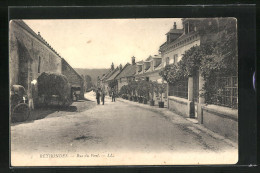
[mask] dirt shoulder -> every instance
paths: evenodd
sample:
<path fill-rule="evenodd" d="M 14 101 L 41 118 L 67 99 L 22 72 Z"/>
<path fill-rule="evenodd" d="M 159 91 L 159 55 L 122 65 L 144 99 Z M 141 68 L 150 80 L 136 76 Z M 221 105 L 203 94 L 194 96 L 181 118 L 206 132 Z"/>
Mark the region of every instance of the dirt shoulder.
<path fill-rule="evenodd" d="M 66 115 L 79 113 L 87 110 L 91 109 L 96 106 L 96 103 L 92 101 L 85 99 L 87 100 L 80 100 L 76 102 L 72 102 L 74 103 L 68 107 L 64 108 L 58 107 L 44 107 L 36 109 L 31 111 L 29 119 L 27 121 L 23 122 L 12 123 L 11 125 L 15 125 L 23 123 L 31 122 L 32 121 L 41 119 L 46 118 L 58 117 Z"/>

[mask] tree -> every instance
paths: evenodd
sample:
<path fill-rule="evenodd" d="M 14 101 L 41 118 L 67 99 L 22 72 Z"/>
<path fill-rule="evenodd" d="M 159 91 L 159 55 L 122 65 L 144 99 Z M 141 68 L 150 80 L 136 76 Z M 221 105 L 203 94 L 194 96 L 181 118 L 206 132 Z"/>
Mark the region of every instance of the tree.
<path fill-rule="evenodd" d="M 85 75 L 85 79 L 87 83 L 88 82 L 92 81 L 92 79 L 89 75 Z"/>
<path fill-rule="evenodd" d="M 116 85 L 117 87 L 118 81 L 114 79 L 114 80 L 109 81 L 108 85 L 111 89 L 115 89 Z"/>
<path fill-rule="evenodd" d="M 93 87 L 92 79 L 89 75 L 85 75 L 86 87 L 87 92 L 89 90 Z"/>

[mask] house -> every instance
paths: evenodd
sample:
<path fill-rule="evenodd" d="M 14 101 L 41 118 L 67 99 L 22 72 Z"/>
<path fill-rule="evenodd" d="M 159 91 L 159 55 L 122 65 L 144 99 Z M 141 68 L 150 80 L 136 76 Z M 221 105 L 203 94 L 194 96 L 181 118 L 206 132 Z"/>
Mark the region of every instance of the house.
<path fill-rule="evenodd" d="M 116 68 L 113 72 L 113 73 L 110 77 L 106 79 L 106 82 L 108 86 L 107 88 L 109 93 L 112 89 L 113 90 L 117 93 L 118 93 L 118 84 L 116 78 L 121 72 L 122 70 L 123 69 L 121 63 L 120 66 Z M 111 88 L 110 83 L 111 83 L 114 82 L 113 86 Z"/>
<path fill-rule="evenodd" d="M 194 118 L 198 120 L 198 122 L 210 129 L 232 139 L 237 140 L 238 128 L 237 124 L 238 118 L 238 114 L 236 106 L 237 102 L 237 76 L 224 76 L 219 78 L 224 82 L 223 86 L 219 89 L 220 91 L 224 90 L 230 92 L 225 92 L 215 97 L 222 98 L 208 103 L 203 96 L 204 91 L 203 88 L 205 83 L 200 70 L 196 70 L 193 74 L 182 80 L 175 83 L 168 84 L 168 108 L 173 111 L 178 113 L 188 118 Z M 183 28 L 184 29 L 178 30 L 175 23 L 171 30 L 167 33 L 167 39 L 165 43 L 161 45 L 159 50 L 161 54 L 162 58 L 163 67 L 170 64 L 177 64 L 182 58 L 186 51 L 190 50 L 192 47 L 206 44 L 207 42 L 211 42 L 219 38 L 222 25 L 217 18 L 218 31 L 215 33 L 211 33 L 201 34 L 198 30 L 199 24 L 203 22 L 210 27 L 212 23 L 206 19 L 182 18 Z"/>
<path fill-rule="evenodd" d="M 109 88 L 107 79 L 116 72 L 116 68 L 115 70 L 114 65 L 112 62 L 111 67 L 108 72 L 101 77 L 98 77 L 97 84 L 97 88 L 101 88 L 105 90 L 107 94 L 108 92 L 109 94 Z"/>
<path fill-rule="evenodd" d="M 40 33 L 36 34 L 23 20 L 12 20 L 9 24 L 9 76 L 10 86 L 17 85 L 21 85 L 26 89 L 29 101 L 29 107 L 33 109 L 34 108 L 34 104 L 37 100 L 37 86 L 36 91 L 32 91 L 33 86 L 37 80 L 38 76 L 43 72 L 50 72 L 61 73 L 62 67 L 62 60 L 59 54 L 41 37 Z"/>
<path fill-rule="evenodd" d="M 163 68 L 162 60 L 162 56 L 160 54 L 158 55 L 150 56 L 146 59 L 143 61 L 141 61 L 137 62 L 136 73 L 135 77 L 137 81 L 138 80 L 143 80 L 157 82 L 158 84 L 167 83 L 161 79 L 163 78 L 159 75 L 160 72 Z M 153 100 L 155 101 L 155 105 L 157 105 L 161 98 L 158 96 L 160 96 L 158 92 L 157 94 L 154 94 L 154 96 Z M 165 93 L 162 93 L 162 101 L 167 102 L 167 92 L 163 92 Z M 168 104 L 164 105 L 167 106 L 167 105 Z"/>
<path fill-rule="evenodd" d="M 132 57 L 132 63 L 127 63 L 123 68 L 121 72 L 116 78 L 118 85 L 118 92 L 119 92 L 122 86 L 127 85 L 130 81 L 135 80 L 136 67 L 135 58 L 136 57 Z"/>
<path fill-rule="evenodd" d="M 62 74 L 66 76 L 71 86 L 71 94 L 75 91 L 80 91 L 80 99 L 83 99 L 84 97 L 84 79 L 72 68 L 64 58 L 62 58 Z"/>
<path fill-rule="evenodd" d="M 162 58 L 163 67 L 170 64 L 176 64 L 182 59 L 182 55 L 189 49 L 194 46 L 200 45 L 200 39 L 199 35 L 196 31 L 196 20 L 192 20 L 185 19 L 183 22 L 184 29 L 178 29 L 175 22 L 173 27 L 167 34 L 167 39 L 165 43 L 161 45 L 159 51 L 161 52 Z M 168 107 L 169 109 L 179 113 L 186 117 L 197 117 L 197 114 L 193 113 L 194 108 L 192 108 L 194 99 L 193 94 L 197 96 L 196 94 L 188 90 L 188 86 L 192 87 L 191 86 L 192 80 L 185 79 L 177 84 L 168 84 Z M 190 82 L 188 85 L 189 80 Z M 199 88 L 195 89 L 198 90 Z"/>
<path fill-rule="evenodd" d="M 27 93 L 29 101 L 29 107 L 34 110 L 34 105 L 36 105 L 38 100 L 37 78 L 43 72 L 52 72 L 66 75 L 70 83 L 74 86 L 79 87 L 82 80 L 81 78 L 75 71 L 49 44 L 40 34 L 39 31 L 37 35 L 23 20 L 12 20 L 9 24 L 9 80 L 10 88 L 14 85 L 22 85 L 25 89 Z"/>

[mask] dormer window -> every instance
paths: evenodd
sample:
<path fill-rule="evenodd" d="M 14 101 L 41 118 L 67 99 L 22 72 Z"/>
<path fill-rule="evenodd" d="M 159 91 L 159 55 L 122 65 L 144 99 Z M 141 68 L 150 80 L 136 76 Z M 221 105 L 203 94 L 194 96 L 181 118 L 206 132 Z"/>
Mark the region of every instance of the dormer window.
<path fill-rule="evenodd" d="M 141 72 L 142 70 L 142 66 L 140 65 L 138 65 L 138 72 Z"/>

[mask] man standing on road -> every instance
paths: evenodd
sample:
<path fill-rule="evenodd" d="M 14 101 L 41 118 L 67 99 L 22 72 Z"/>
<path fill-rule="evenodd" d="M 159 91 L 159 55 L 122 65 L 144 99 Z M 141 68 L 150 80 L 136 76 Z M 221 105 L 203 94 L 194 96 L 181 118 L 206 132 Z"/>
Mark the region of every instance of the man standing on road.
<path fill-rule="evenodd" d="M 105 90 L 103 88 L 101 96 L 103 104 L 104 106 L 105 98 Z"/>
<path fill-rule="evenodd" d="M 115 92 L 116 91 L 112 90 L 112 102 L 115 102 Z"/>
<path fill-rule="evenodd" d="M 99 88 L 96 93 L 97 104 L 99 105 L 100 103 L 100 95 Z"/>

